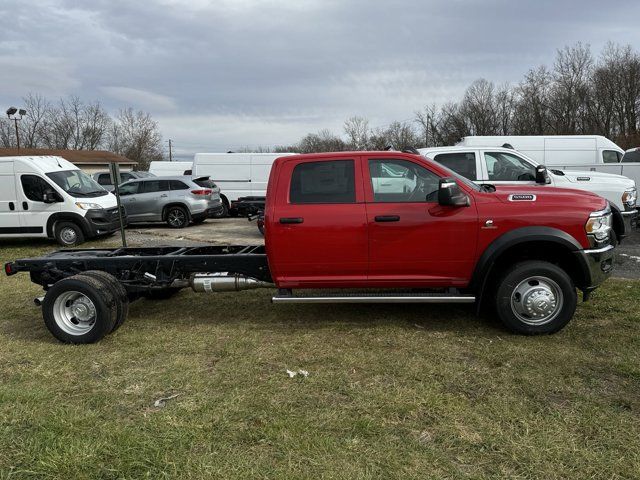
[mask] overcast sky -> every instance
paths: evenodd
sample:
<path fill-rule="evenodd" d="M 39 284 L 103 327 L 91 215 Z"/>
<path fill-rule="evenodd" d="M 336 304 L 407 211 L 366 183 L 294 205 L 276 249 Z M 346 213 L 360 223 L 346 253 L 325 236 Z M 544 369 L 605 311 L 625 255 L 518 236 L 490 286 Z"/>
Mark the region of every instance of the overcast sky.
<path fill-rule="evenodd" d="M 481 1 L 273 0 L 0 0 L 0 106 L 18 105 L 22 96 L 31 91 L 52 98 L 75 94 L 88 101 L 99 100 L 110 112 L 128 106 L 149 111 L 159 123 L 165 139 L 172 139 L 179 154 L 294 143 L 305 133 L 327 127 L 340 133 L 343 120 L 352 114 L 368 117 L 373 127 L 411 118 L 414 111 L 427 104 L 458 100 L 469 82 L 482 76 L 497 83 L 517 82 L 530 67 L 552 63 L 556 49 L 579 41 L 590 44 L 596 55 L 608 40 L 640 46 L 640 1 L 551 1 L 485 0 Z"/>

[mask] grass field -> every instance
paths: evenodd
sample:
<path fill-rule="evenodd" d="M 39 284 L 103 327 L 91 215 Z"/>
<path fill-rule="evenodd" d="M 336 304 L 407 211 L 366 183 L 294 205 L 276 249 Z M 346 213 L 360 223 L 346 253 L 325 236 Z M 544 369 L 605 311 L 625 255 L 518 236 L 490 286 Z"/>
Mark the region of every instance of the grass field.
<path fill-rule="evenodd" d="M 579 308 L 576 317 L 563 332 L 552 336 L 527 338 L 508 334 L 495 322 L 474 317 L 472 307 L 401 305 L 274 306 L 269 303 L 271 290 L 256 290 L 234 294 L 198 295 L 186 290 L 167 302 L 140 301 L 132 304 L 129 319 L 119 331 L 93 346 L 68 346 L 57 343 L 44 328 L 39 311 L 31 302 L 41 291 L 24 274 L 0 280 L 0 478 L 488 478 L 639 478 L 640 470 L 640 282 L 610 280 Z M 0 247 L 1 262 L 50 250 L 55 247 L 44 243 L 31 248 L 6 243 Z M 285 370 L 307 369 L 310 376 L 289 378 Z M 153 406 L 156 399 L 174 395 L 162 408 Z"/>

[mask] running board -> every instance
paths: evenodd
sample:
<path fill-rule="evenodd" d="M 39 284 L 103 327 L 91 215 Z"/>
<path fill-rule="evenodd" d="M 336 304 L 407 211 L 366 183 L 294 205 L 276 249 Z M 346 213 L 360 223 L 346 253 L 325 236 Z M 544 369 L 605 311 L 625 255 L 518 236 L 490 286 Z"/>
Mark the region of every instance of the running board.
<path fill-rule="evenodd" d="M 276 296 L 272 298 L 272 303 L 428 303 L 432 304 L 453 303 L 462 303 L 466 304 L 475 303 L 475 296 L 466 296 L 460 295 L 456 296 L 440 295 L 400 295 L 387 296 L 381 295 L 363 295 L 341 296 L 309 296 L 305 297 L 301 296 L 283 295 Z"/>

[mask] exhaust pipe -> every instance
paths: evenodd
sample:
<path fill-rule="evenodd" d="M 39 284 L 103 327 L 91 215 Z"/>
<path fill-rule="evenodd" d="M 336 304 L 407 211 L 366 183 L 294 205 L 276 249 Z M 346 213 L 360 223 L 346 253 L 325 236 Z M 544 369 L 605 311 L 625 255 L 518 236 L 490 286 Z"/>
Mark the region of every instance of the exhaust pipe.
<path fill-rule="evenodd" d="M 242 275 L 222 273 L 214 274 L 203 274 L 199 273 L 191 275 L 189 283 L 192 289 L 196 292 L 205 293 L 224 292 L 237 291 L 260 288 L 268 288 L 273 287 L 273 284 Z"/>
<path fill-rule="evenodd" d="M 38 297 L 34 298 L 34 304 L 39 307 L 41 307 L 44 300 L 44 296 L 40 296 L 42 297 Z"/>

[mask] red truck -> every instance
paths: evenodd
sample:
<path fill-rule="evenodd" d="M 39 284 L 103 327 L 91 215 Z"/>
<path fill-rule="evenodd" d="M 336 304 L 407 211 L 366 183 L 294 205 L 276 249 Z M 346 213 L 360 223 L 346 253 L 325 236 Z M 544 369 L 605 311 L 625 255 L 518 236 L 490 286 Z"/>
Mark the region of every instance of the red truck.
<path fill-rule="evenodd" d="M 606 199 L 584 191 L 551 188 L 478 185 L 424 157 L 409 152 L 375 151 L 286 156 L 276 160 L 270 174 L 265 212 L 265 246 L 229 246 L 91 249 L 62 250 L 37 258 L 16 260 L 5 265 L 7 275 L 29 271 L 32 281 L 43 286 L 47 293 L 38 299 L 47 328 L 62 342 L 92 343 L 118 328 L 126 318 L 128 302 L 142 296 L 163 297 L 187 286 L 198 292 L 230 291 L 267 286 L 278 288 L 273 303 L 475 303 L 478 311 L 484 306 L 494 311 L 510 331 L 525 334 L 553 333 L 561 329 L 573 318 L 579 288 L 585 299 L 612 272 L 614 243 L 611 232 L 612 215 Z M 536 173 L 543 184 L 547 171 L 541 166 Z"/>

